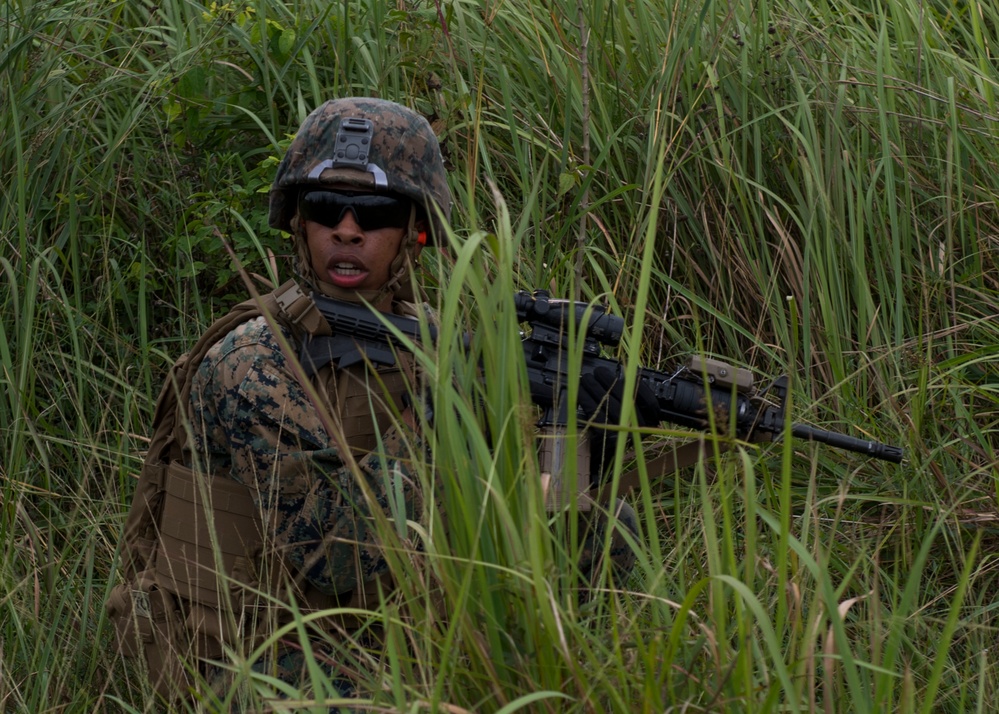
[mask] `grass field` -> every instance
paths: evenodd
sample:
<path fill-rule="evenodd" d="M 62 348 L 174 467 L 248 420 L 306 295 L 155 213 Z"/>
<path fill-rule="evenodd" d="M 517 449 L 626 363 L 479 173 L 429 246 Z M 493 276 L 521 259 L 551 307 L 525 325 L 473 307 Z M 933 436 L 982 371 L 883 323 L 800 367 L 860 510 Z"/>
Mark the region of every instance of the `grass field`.
<path fill-rule="evenodd" d="M 655 3 L 601 0 L 309 0 L 203 4 L 190 0 L 1 0 L 0 40 L 0 710 L 10 712 L 156 711 L 142 672 L 117 657 L 102 604 L 114 582 L 117 541 L 147 441 L 154 400 L 168 365 L 247 291 L 229 252 L 263 283 L 290 277 L 290 242 L 266 225 L 266 194 L 277 161 L 305 114 L 327 98 L 361 93 L 399 101 L 428 116 L 441 140 L 456 204 L 449 248 L 423 261 L 428 298 L 444 318 L 440 352 L 423 356 L 437 383 L 433 460 L 419 471 L 427 487 L 438 483 L 451 528 L 404 532 L 391 567 L 401 590 L 368 618 L 386 628 L 383 660 L 362 662 L 361 710 L 420 712 L 987 712 L 999 696 L 999 506 L 999 63 L 999 4 L 900 0 Z M 790 374 L 794 420 L 903 446 L 907 459 L 898 466 L 799 441 L 737 446 L 676 474 L 650 473 L 622 439 L 614 475 L 636 466 L 643 486 L 629 497 L 640 516 L 643 546 L 635 572 L 622 584 L 605 571 L 588 599 L 580 600 L 570 526 L 545 512 L 516 353 L 521 350 L 511 293 L 534 288 L 607 304 L 629 322 L 618 357 L 665 370 L 694 354 L 709 354 L 767 377 Z M 302 701 L 269 699 L 259 676 L 238 692 L 266 711 L 308 707 Z M 681 436 L 666 423 L 644 436 L 649 457 Z M 448 348 L 466 328 L 477 332 L 472 355 Z M 437 617 L 426 586 L 444 593 L 449 617 Z"/>

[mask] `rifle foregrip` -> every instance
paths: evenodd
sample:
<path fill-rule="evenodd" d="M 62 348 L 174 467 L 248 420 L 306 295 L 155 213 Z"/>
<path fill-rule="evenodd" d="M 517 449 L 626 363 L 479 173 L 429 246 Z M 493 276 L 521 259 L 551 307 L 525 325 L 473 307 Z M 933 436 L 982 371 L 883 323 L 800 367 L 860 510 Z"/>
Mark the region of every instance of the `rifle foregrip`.
<path fill-rule="evenodd" d="M 860 439 L 835 432 L 823 430 L 800 424 L 793 424 L 791 430 L 792 436 L 818 442 L 894 463 L 901 463 L 904 453 L 900 447 L 888 445 L 877 441 Z"/>

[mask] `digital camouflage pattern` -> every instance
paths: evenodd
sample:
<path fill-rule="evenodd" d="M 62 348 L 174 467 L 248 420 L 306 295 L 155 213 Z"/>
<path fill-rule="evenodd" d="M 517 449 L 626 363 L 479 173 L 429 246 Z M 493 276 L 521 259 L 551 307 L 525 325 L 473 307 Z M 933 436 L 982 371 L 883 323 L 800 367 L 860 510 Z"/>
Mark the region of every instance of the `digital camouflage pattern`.
<path fill-rule="evenodd" d="M 249 487 L 264 522 L 273 528 L 269 549 L 306 577 L 309 584 L 328 595 L 342 594 L 386 571 L 386 564 L 377 542 L 366 503 L 355 476 L 328 435 L 310 399 L 289 368 L 288 361 L 264 318 L 257 318 L 237 327 L 211 349 L 193 376 L 191 396 L 192 446 L 209 473 L 224 474 Z M 387 490 L 401 486 L 406 512 L 395 517 L 417 518 L 419 500 L 409 465 L 411 446 L 391 427 L 383 436 L 383 451 L 361 454 L 357 464 L 377 498 L 378 507 L 391 516 Z M 616 572 L 630 571 L 635 555 L 625 529 L 633 540 L 639 532 L 636 513 L 625 501 L 617 500 L 609 554 Z M 608 517 L 598 508 L 589 522 L 582 524 L 584 541 L 579 564 L 585 573 L 596 572 L 608 532 Z"/>
<path fill-rule="evenodd" d="M 189 411 L 192 427 L 192 466 L 220 478 L 231 478 L 248 487 L 268 534 L 267 548 L 324 595 L 343 594 L 386 571 L 387 566 L 376 539 L 370 511 L 357 478 L 364 478 L 376 497 L 377 505 L 389 517 L 417 519 L 419 500 L 409 466 L 411 444 L 392 427 L 382 434 L 382 449 L 358 457 L 359 475 L 353 472 L 323 426 L 313 402 L 295 376 L 277 340 L 264 318 L 256 318 L 239 326 L 211 348 L 193 376 Z M 407 512 L 392 514 L 387 492 L 398 489 Z"/>
<path fill-rule="evenodd" d="M 375 125 L 367 161 L 384 171 L 388 183 L 387 191 L 407 196 L 422 206 L 432 225 L 432 235 L 443 236 L 443 224 L 439 221 L 433 204 L 437 205 L 445 220 L 449 219 L 452 201 L 438 140 L 426 119 L 413 111 L 394 102 L 371 98 L 343 98 L 327 101 L 307 116 L 279 165 L 270 194 L 269 225 L 292 234 L 291 220 L 296 211 L 298 193 L 303 187 L 342 184 L 371 190 L 374 186 L 372 173 L 356 168 L 326 168 L 318 177 L 310 176 L 317 167 L 334 159 L 336 139 L 342 120 L 349 118 L 369 120 Z"/>
<path fill-rule="evenodd" d="M 296 690 L 300 702 L 296 707 L 305 708 L 304 703 L 311 698 L 319 700 L 349 700 L 358 697 L 358 692 L 354 683 L 346 673 L 350 671 L 342 665 L 343 655 L 317 643 L 313 643 L 308 654 L 295 645 L 276 648 L 270 656 L 264 656 L 249 667 L 253 673 L 265 677 L 271 682 L 277 681 Z M 206 663 L 202 668 L 206 686 L 221 700 L 229 698 L 228 712 L 249 711 L 255 700 L 246 689 L 231 695 L 238 676 L 231 668 Z M 330 704 L 324 708 L 315 705 L 307 707 L 309 711 L 324 711 L 328 714 L 337 714 L 354 708 L 346 709 Z M 323 681 L 316 683 L 312 678 L 317 674 Z"/>

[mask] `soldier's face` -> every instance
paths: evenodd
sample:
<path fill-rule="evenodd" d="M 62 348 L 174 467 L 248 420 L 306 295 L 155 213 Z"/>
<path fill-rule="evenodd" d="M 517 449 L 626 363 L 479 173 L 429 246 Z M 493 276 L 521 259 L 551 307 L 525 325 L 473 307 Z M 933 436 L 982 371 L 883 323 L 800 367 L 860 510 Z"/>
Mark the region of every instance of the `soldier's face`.
<path fill-rule="evenodd" d="M 339 223 L 334 228 L 309 220 L 305 221 L 305 231 L 313 270 L 320 279 L 346 290 L 376 290 L 384 286 L 390 278 L 390 268 L 399 252 L 405 229 L 390 226 L 366 231 L 361 228 L 351 211 L 345 211 Z M 387 311 L 391 303 L 391 296 L 387 296 L 385 304 L 374 306 Z"/>

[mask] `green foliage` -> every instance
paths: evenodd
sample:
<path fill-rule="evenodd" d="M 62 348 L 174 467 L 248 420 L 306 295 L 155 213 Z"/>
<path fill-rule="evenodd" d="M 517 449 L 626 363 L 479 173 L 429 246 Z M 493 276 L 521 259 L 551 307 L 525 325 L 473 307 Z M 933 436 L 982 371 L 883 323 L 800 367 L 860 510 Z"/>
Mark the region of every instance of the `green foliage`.
<path fill-rule="evenodd" d="M 385 533 L 403 553 L 392 565 L 400 592 L 374 614 L 389 638 L 383 662 L 363 662 L 373 708 L 467 711 L 986 711 L 999 690 L 993 648 L 999 420 L 999 262 L 997 69 L 992 56 L 999 4 L 827 2 L 698 3 L 350 1 L 339 3 L 10 0 L 0 5 L 0 486 L 0 702 L 3 711 L 145 711 L 152 701 L 143 676 L 113 655 L 102 605 L 111 584 L 117 540 L 164 369 L 212 319 L 245 295 L 238 266 L 270 283 L 289 277 L 291 244 L 266 226 L 266 194 L 275 164 L 306 112 L 328 97 L 367 93 L 400 101 L 426 114 L 440 136 L 457 205 L 449 249 L 425 260 L 425 281 L 444 328 L 439 352 L 422 357 L 435 379 L 434 461 L 420 475 L 449 515 L 448 531 Z M 630 365 L 670 366 L 686 353 L 705 352 L 770 375 L 792 375 L 794 419 L 904 445 L 908 461 L 898 468 L 799 443 L 739 447 L 676 475 L 652 473 L 647 459 L 676 442 L 676 431 L 648 434 L 644 456 L 622 440 L 615 474 L 637 467 L 644 487 L 630 497 L 641 517 L 643 546 L 635 572 L 625 584 L 599 572 L 596 589 L 581 598 L 572 519 L 546 513 L 516 358 L 519 347 L 509 294 L 537 287 L 607 303 L 632 325 L 620 351 Z M 471 355 L 450 347 L 467 324 L 477 328 Z M 446 595 L 449 617 L 441 618 L 427 592 L 431 585 Z"/>

